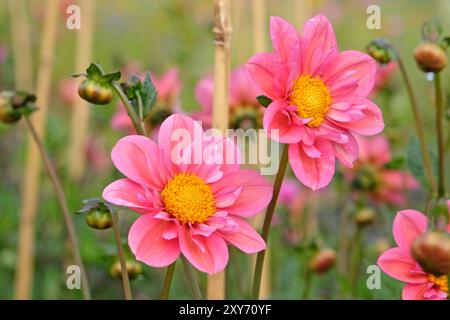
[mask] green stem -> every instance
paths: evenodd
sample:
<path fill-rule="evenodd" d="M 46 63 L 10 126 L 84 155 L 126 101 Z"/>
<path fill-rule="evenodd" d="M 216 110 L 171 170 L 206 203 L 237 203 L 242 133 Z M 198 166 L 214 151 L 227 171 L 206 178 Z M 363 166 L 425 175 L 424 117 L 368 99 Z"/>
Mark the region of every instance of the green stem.
<path fill-rule="evenodd" d="M 437 192 L 436 185 L 435 177 L 434 177 L 430 158 L 429 153 L 427 147 L 426 136 L 425 138 L 424 127 L 420 115 L 419 109 L 415 95 L 413 90 L 412 85 L 400 55 L 396 51 L 396 59 L 409 96 L 414 117 L 416 130 L 420 145 L 421 152 L 423 156 L 424 167 L 426 176 L 432 190 L 434 194 Z"/>
<path fill-rule="evenodd" d="M 112 214 L 113 229 L 116 243 L 118 252 L 118 255 L 121 267 L 122 279 L 124 294 L 126 300 L 132 300 L 132 296 L 130 284 L 129 277 L 127 269 L 125 257 L 123 249 L 118 222 L 118 217 L 117 212 L 113 211 Z"/>
<path fill-rule="evenodd" d="M 141 126 L 143 130 L 145 136 L 148 136 L 147 130 L 145 124 L 143 110 L 143 104 L 141 94 L 138 92 L 136 92 L 137 99 L 139 112 L 139 117 Z"/>
<path fill-rule="evenodd" d="M 438 197 L 441 199 L 445 197 L 445 152 L 444 129 L 444 115 L 442 94 L 441 79 L 439 71 L 438 73 L 435 73 L 434 84 L 435 82 L 436 108 L 436 122 L 438 153 Z"/>
<path fill-rule="evenodd" d="M 64 219 L 73 253 L 75 262 L 80 269 L 83 283 L 82 288 L 83 296 L 85 300 L 90 300 L 91 298 L 90 288 L 86 271 L 84 264 L 82 260 L 74 225 L 70 215 L 70 213 L 64 191 L 60 180 L 43 144 L 36 131 L 33 124 L 27 116 L 25 116 L 25 122 L 36 145 L 44 161 L 45 168 L 51 181 L 59 203 L 63 213 Z"/>
<path fill-rule="evenodd" d="M 139 135 L 145 135 L 145 131 L 139 119 L 139 118 L 125 93 L 123 91 L 119 83 L 115 82 L 112 82 L 112 85 L 126 109 L 129 116 L 136 131 Z"/>
<path fill-rule="evenodd" d="M 192 267 L 186 258 L 182 257 L 183 266 L 184 272 L 188 281 L 193 296 L 195 300 L 200 300 L 201 298 L 201 293 L 196 275 Z"/>
<path fill-rule="evenodd" d="M 285 174 L 287 168 L 288 160 L 288 145 L 284 145 L 278 171 L 276 177 L 275 177 L 273 194 L 272 198 L 268 206 L 264 220 L 263 227 L 261 235 L 267 245 L 272 219 L 276 206 L 279 194 L 281 187 Z M 255 300 L 259 298 L 260 287 L 265 255 L 265 250 L 258 252 L 256 261 L 254 275 L 252 292 L 252 296 Z"/>
<path fill-rule="evenodd" d="M 357 296 L 356 295 L 356 292 L 358 276 L 361 259 L 362 244 L 363 232 L 363 228 L 361 227 L 357 227 L 357 228 L 354 239 L 353 245 L 351 266 L 350 267 L 350 278 L 352 289 L 353 297 Z"/>
<path fill-rule="evenodd" d="M 312 277 L 313 275 L 308 265 L 306 263 L 306 268 L 307 268 L 304 275 L 304 285 L 303 296 L 303 300 L 307 300 L 308 299 L 311 287 Z"/>
<path fill-rule="evenodd" d="M 162 290 L 161 297 L 160 295 L 161 300 L 167 300 L 169 296 L 169 293 L 173 276 L 175 268 L 176 261 L 167 267 Z"/>

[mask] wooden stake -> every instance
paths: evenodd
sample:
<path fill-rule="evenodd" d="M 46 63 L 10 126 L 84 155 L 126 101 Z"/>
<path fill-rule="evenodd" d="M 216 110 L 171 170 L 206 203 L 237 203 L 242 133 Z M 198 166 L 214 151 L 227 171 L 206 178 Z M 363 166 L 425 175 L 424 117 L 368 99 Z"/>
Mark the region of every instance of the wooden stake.
<path fill-rule="evenodd" d="M 19 231 L 19 243 L 15 285 L 15 299 L 29 299 L 31 295 L 34 267 L 34 238 L 35 220 L 39 190 L 39 177 L 41 165 L 39 151 L 31 138 L 29 138 L 23 186 L 21 215 Z M 58 0 L 47 0 L 45 4 L 46 10 L 45 18 L 41 43 L 40 60 L 37 82 L 36 93 L 38 99 L 36 103 L 40 109 L 33 118 L 33 123 L 39 136 L 44 138 L 48 103 L 49 100 L 55 40 L 57 27 L 58 4 Z"/>
<path fill-rule="evenodd" d="M 79 181 L 82 177 L 85 171 L 86 161 L 85 152 L 86 142 L 88 134 L 90 107 L 89 103 L 77 96 L 73 106 L 70 137 L 68 154 L 69 160 L 69 176 L 75 181 Z M 79 4 L 82 14 L 81 29 L 77 31 L 77 46 L 75 68 L 75 74 L 84 71 L 91 61 L 92 51 L 94 20 L 93 16 L 94 12 L 95 1 L 89 0 L 80 0 Z M 79 79 L 80 82 L 84 79 Z"/>
<path fill-rule="evenodd" d="M 213 127 L 218 129 L 225 133 L 228 126 L 229 111 L 228 94 L 230 66 L 230 42 L 231 38 L 230 9 L 230 0 L 214 0 L 214 26 L 213 31 L 215 39 L 214 85 L 213 114 L 212 121 Z M 207 299 L 225 299 L 225 271 L 219 273 L 208 277 L 207 292 Z"/>

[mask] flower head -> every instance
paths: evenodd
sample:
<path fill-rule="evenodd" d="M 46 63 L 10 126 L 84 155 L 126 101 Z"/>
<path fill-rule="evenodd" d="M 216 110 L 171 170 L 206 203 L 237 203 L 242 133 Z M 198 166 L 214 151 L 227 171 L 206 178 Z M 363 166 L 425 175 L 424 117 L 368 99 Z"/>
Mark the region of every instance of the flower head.
<path fill-rule="evenodd" d="M 414 240 L 427 231 L 428 223 L 428 218 L 423 214 L 415 210 L 404 210 L 397 213 L 393 225 L 393 233 L 395 242 L 399 246 L 387 250 L 380 256 L 377 263 L 383 271 L 392 277 L 408 284 L 403 289 L 402 298 L 405 300 L 442 300 L 447 298 L 449 292 L 447 275 L 438 276 L 425 272 L 411 254 L 411 250 Z"/>
<path fill-rule="evenodd" d="M 242 66 L 232 70 L 230 77 L 229 95 L 230 117 L 230 128 L 260 128 L 262 124 L 263 107 L 257 102 L 256 97 L 260 94 L 260 90 L 249 77 L 244 67 Z M 202 107 L 202 111 L 198 112 L 192 116 L 195 118 L 202 121 L 205 128 L 211 128 L 213 96 L 214 85 L 212 76 L 207 76 L 199 81 L 196 86 L 195 93 L 197 101 Z"/>
<path fill-rule="evenodd" d="M 380 109 L 367 98 L 374 85 L 376 70 L 376 63 L 369 55 L 358 51 L 347 51 L 339 52 L 332 26 L 325 16 L 319 15 L 306 22 L 301 37 L 292 25 L 278 17 L 271 17 L 270 30 L 274 53 L 258 53 L 250 59 L 246 66 L 253 79 L 267 97 L 273 101 L 265 111 L 263 125 L 270 137 L 272 130 L 277 129 L 278 140 L 289 145 L 289 160 L 295 174 L 301 182 L 314 190 L 328 186 L 334 174 L 336 157 L 348 168 L 358 156 L 358 145 L 353 134 L 370 135 L 379 133 L 385 127 Z"/>
<path fill-rule="evenodd" d="M 172 263 L 182 254 L 199 270 L 212 274 L 223 270 L 228 261 L 228 243 L 247 253 L 254 253 L 265 249 L 265 242 L 245 219 L 261 212 L 268 204 L 272 196 L 272 188 L 266 180 L 255 171 L 239 169 L 238 149 L 232 140 L 222 137 L 205 135 L 199 123 L 184 115 L 175 114 L 166 119 L 162 124 L 158 136 L 158 144 L 146 137 L 133 135 L 122 138 L 112 150 L 112 159 L 115 165 L 127 178 L 115 181 L 104 189 L 103 198 L 114 204 L 127 207 L 142 214 L 131 227 L 128 238 L 130 247 L 137 259 L 151 266 L 162 267 Z M 175 140 L 180 131 L 189 137 L 182 146 Z M 200 151 L 201 159 L 196 158 Z"/>

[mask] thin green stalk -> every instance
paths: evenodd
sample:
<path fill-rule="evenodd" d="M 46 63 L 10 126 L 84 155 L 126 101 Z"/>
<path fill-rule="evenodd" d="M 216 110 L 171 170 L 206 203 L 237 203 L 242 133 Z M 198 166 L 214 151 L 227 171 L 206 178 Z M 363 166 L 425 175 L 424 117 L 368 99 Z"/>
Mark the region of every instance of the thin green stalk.
<path fill-rule="evenodd" d="M 201 292 L 199 286 L 197 277 L 192 267 L 186 258 L 182 257 L 183 266 L 184 272 L 188 281 L 188 283 L 192 292 L 192 294 L 195 300 L 200 300 L 202 296 L 201 297 Z"/>
<path fill-rule="evenodd" d="M 438 153 L 438 197 L 441 199 L 445 197 L 445 152 L 444 129 L 444 112 L 442 94 L 441 79 L 439 71 L 438 73 L 435 73 L 434 81 L 435 85 L 436 105 L 436 122 Z"/>
<path fill-rule="evenodd" d="M 304 285 L 303 296 L 303 300 L 307 300 L 309 297 L 309 295 L 311 287 L 312 278 L 313 274 L 308 265 L 306 263 L 306 270 L 304 274 Z"/>
<path fill-rule="evenodd" d="M 128 98 L 122 89 L 119 83 L 115 82 L 112 82 L 112 85 L 115 91 L 124 105 L 136 131 L 139 135 L 145 135 L 145 131 L 140 121 L 138 116 L 135 111 Z"/>
<path fill-rule="evenodd" d="M 169 293 L 173 276 L 175 268 L 176 261 L 167 267 L 162 290 L 161 297 L 160 295 L 161 300 L 167 300 L 169 296 Z"/>
<path fill-rule="evenodd" d="M 425 174 L 430 185 L 431 189 L 433 193 L 437 193 L 436 182 L 434 177 L 430 158 L 429 153 L 427 147 L 426 137 L 424 131 L 424 127 L 421 118 L 419 109 L 415 95 L 413 90 L 412 85 L 400 55 L 396 51 L 396 59 L 403 79 L 409 96 L 414 117 L 416 130 L 420 145 L 420 147 L 423 158 Z"/>
<path fill-rule="evenodd" d="M 36 131 L 33 124 L 27 116 L 25 116 L 25 122 L 35 143 L 44 161 L 45 167 L 52 184 L 59 203 L 63 213 L 64 219 L 73 253 L 75 262 L 80 269 L 82 281 L 82 289 L 84 300 L 90 300 L 91 298 L 90 288 L 86 271 L 84 264 L 82 260 L 77 237 L 65 195 L 61 182 L 43 144 Z"/>
<path fill-rule="evenodd" d="M 361 227 L 357 227 L 354 238 L 352 254 L 352 259 L 350 267 L 350 278 L 352 289 L 353 296 L 357 295 L 356 294 L 357 283 L 360 264 L 361 262 L 362 242 L 364 229 Z"/>
<path fill-rule="evenodd" d="M 126 300 L 132 300 L 132 294 L 130 284 L 129 277 L 126 264 L 126 261 L 123 249 L 118 222 L 118 215 L 115 210 L 112 214 L 113 229 L 116 243 L 118 252 L 118 255 L 121 267 L 122 279 L 124 294 Z"/>
<path fill-rule="evenodd" d="M 276 177 L 275 177 L 273 194 L 272 198 L 268 206 L 264 220 L 263 227 L 261 235 L 267 245 L 272 219 L 276 206 L 279 194 L 284 177 L 286 172 L 288 161 L 288 145 L 284 145 L 278 171 Z M 253 283 L 252 294 L 253 299 L 258 299 L 260 290 L 262 273 L 263 269 L 265 254 L 265 250 L 258 252 L 256 260 Z"/>
<path fill-rule="evenodd" d="M 137 100 L 138 103 L 139 117 L 141 125 L 142 128 L 145 136 L 148 136 L 147 130 L 145 124 L 143 110 L 143 105 L 142 98 L 139 92 L 136 92 Z"/>

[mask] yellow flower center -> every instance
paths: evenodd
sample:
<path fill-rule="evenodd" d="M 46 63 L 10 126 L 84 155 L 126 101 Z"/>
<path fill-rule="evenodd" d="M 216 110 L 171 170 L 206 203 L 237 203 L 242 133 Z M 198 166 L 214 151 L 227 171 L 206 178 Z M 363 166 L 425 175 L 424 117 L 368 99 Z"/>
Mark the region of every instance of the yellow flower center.
<path fill-rule="evenodd" d="M 189 222 L 192 223 L 203 223 L 217 211 L 214 202 L 214 197 L 210 186 L 205 183 L 201 178 L 194 174 L 182 173 L 177 175 L 167 183 L 161 194 L 161 197 L 165 206 L 166 212 L 172 215 L 184 224 Z"/>
<path fill-rule="evenodd" d="M 442 291 L 449 293 L 448 280 L 448 276 L 446 275 L 436 276 L 432 274 L 428 274 L 428 281 L 432 282 L 433 283 Z"/>
<path fill-rule="evenodd" d="M 331 96 L 329 90 L 319 77 L 312 78 L 310 75 L 302 75 L 294 81 L 290 102 L 293 105 L 297 106 L 297 113 L 302 118 L 312 118 L 306 125 L 310 127 L 318 127 L 323 121 L 329 109 L 331 102 Z"/>

